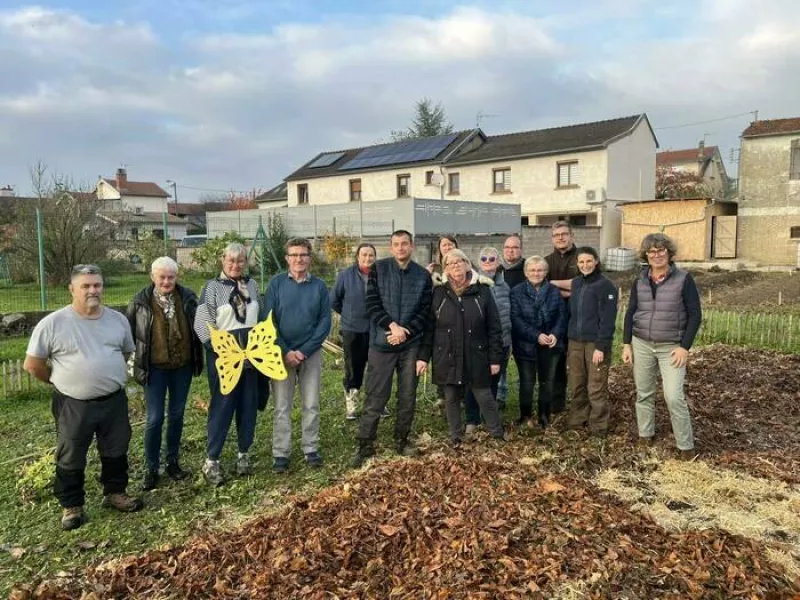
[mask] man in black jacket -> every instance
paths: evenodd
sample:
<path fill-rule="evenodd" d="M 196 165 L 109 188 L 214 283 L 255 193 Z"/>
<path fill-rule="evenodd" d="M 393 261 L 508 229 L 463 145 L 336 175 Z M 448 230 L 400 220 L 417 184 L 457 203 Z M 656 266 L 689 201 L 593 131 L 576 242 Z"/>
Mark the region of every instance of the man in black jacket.
<path fill-rule="evenodd" d="M 426 326 L 431 299 L 432 281 L 427 271 L 411 259 L 414 248 L 412 234 L 403 229 L 392 233 L 390 249 L 392 257 L 377 261 L 370 270 L 367 284 L 366 305 L 370 320 L 370 346 L 368 356 L 365 409 L 360 419 L 358 435 L 359 448 L 351 463 L 356 468 L 373 455 L 378 424 L 392 390 L 392 381 L 396 370 L 398 376 L 397 410 L 394 435 L 397 452 L 406 456 L 416 454 L 416 448 L 410 445 L 408 438 L 414 418 L 418 378 L 426 363 L 418 359 L 421 340 Z"/>

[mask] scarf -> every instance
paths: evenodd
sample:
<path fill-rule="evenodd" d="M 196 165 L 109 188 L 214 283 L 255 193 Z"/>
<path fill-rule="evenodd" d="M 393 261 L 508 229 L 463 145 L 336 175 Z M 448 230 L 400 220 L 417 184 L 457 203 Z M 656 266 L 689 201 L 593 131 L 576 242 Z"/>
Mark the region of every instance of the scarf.
<path fill-rule="evenodd" d="M 538 290 L 533 285 L 528 282 L 532 291 L 533 299 L 534 317 L 536 321 L 536 326 L 539 331 L 546 332 L 550 330 L 548 319 L 546 298 L 549 286 L 544 282 Z"/>
<path fill-rule="evenodd" d="M 451 279 L 448 281 L 453 292 L 459 297 L 463 294 L 466 289 L 471 285 L 472 271 L 466 273 L 465 281 L 462 284 L 458 285 Z"/>
<path fill-rule="evenodd" d="M 157 289 L 154 288 L 154 298 L 157 304 L 163 311 L 170 334 L 176 336 L 177 339 L 182 339 L 179 325 L 176 316 L 175 297 L 177 292 L 174 290 L 170 293 L 165 295 L 160 293 Z"/>
<path fill-rule="evenodd" d="M 235 285 L 230 295 L 229 302 L 233 308 L 235 317 L 239 323 L 246 323 L 247 307 L 251 300 L 247 284 L 250 278 L 244 277 L 235 280 L 229 277 L 223 272 L 221 272 L 219 279 L 233 282 Z"/>

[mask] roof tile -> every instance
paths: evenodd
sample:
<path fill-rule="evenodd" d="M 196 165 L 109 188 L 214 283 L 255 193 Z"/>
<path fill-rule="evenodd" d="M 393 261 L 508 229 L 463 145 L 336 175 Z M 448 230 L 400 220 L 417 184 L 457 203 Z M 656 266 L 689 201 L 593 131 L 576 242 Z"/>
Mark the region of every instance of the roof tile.
<path fill-rule="evenodd" d="M 800 117 L 782 119 L 764 120 L 751 122 L 750 126 L 742 133 L 742 138 L 775 135 L 783 135 L 796 133 L 800 133 Z"/>

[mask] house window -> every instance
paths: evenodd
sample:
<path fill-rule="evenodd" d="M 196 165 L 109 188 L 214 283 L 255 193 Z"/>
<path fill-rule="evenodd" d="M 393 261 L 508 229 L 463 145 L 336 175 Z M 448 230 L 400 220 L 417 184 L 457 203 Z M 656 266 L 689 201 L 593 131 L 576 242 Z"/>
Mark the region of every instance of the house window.
<path fill-rule="evenodd" d="M 790 176 L 790 180 L 800 180 L 800 139 L 796 140 L 793 140 L 791 144 Z"/>
<path fill-rule="evenodd" d="M 298 204 L 300 205 L 304 204 L 308 204 L 309 201 L 308 184 L 297 184 L 297 192 Z"/>
<path fill-rule="evenodd" d="M 410 187 L 410 175 L 406 174 L 397 176 L 397 197 L 402 198 L 409 197 Z"/>
<path fill-rule="evenodd" d="M 511 168 L 504 168 L 502 169 L 497 169 L 493 170 L 493 193 L 503 193 L 510 192 L 511 180 Z"/>
<path fill-rule="evenodd" d="M 137 241 L 139 240 L 139 232 L 138 228 L 134 227 L 133 226 L 130 230 L 131 238 L 132 240 Z"/>
<path fill-rule="evenodd" d="M 362 197 L 361 186 L 361 179 L 353 179 L 349 181 L 350 201 L 361 201 Z"/>
<path fill-rule="evenodd" d="M 790 238 L 793 239 L 800 239 L 800 226 L 794 226 L 790 228 Z"/>
<path fill-rule="evenodd" d="M 460 195 L 460 173 L 448 173 L 448 184 L 449 194 L 454 195 Z"/>
<path fill-rule="evenodd" d="M 578 161 L 572 161 L 566 162 L 557 163 L 557 187 L 574 187 L 578 185 L 579 169 Z"/>
<path fill-rule="evenodd" d="M 433 177 L 434 171 L 430 170 L 425 172 L 425 185 L 432 185 L 433 183 Z"/>

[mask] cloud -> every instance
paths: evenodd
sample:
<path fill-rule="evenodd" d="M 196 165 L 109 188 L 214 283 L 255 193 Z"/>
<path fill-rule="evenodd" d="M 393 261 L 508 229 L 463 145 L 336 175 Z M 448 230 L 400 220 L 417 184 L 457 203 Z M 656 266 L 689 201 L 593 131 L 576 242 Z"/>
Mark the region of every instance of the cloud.
<path fill-rule="evenodd" d="M 268 188 L 320 151 L 374 143 L 409 123 L 415 101 L 425 96 L 442 102 L 457 128 L 473 128 L 479 111 L 486 115 L 480 123 L 490 134 L 621 116 L 647 110 L 655 127 L 711 119 L 758 109 L 762 118 L 797 116 L 796 100 L 800 95 L 800 32 L 790 25 L 800 20 L 800 7 L 790 0 L 763 0 L 755 6 L 743 0 L 711 0 L 701 6 L 681 1 L 665 9 L 654 0 L 612 0 L 577 3 L 568 13 L 561 3 L 481 2 L 465 7 L 439 3 L 435 15 L 415 4 L 377 3 L 371 12 L 318 13 L 305 4 L 191 0 L 140 0 L 124 20 L 93 19 L 76 11 L 29 7 L 0 12 L 0 128 L 6 133 L 0 141 L 0 184 L 11 183 L 24 190 L 27 167 L 40 157 L 59 170 L 85 180 L 127 163 L 131 177 L 209 188 Z M 659 131 L 661 146 L 691 146 L 704 134 L 725 149 L 736 144 L 747 117 L 703 126 Z M 273 23 L 262 19 L 268 13 L 314 13 L 314 18 Z M 178 25 L 204 16 L 204 28 Z M 184 20 L 165 20 L 183 10 Z M 211 30 L 212 16 L 222 19 Z"/>

